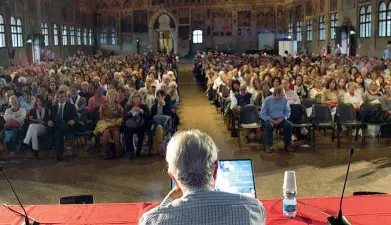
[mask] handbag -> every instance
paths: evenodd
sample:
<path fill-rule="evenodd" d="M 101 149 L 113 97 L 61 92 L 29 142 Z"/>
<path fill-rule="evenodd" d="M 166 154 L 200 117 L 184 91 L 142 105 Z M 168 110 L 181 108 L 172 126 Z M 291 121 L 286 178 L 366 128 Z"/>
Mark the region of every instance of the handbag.
<path fill-rule="evenodd" d="M 125 124 L 127 128 L 131 129 L 138 128 L 142 127 L 144 124 L 144 118 L 141 116 L 135 115 L 137 116 L 134 116 L 126 120 Z"/>
<path fill-rule="evenodd" d="M 11 119 L 7 121 L 6 120 L 5 127 L 7 129 L 14 129 L 21 126 L 21 123 L 15 120 Z"/>

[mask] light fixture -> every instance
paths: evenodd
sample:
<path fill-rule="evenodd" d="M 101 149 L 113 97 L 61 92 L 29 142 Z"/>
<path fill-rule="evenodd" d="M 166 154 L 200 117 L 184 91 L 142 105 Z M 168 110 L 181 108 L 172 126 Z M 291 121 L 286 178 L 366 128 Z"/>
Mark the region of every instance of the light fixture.
<path fill-rule="evenodd" d="M 292 38 L 292 36 L 290 35 L 288 35 L 288 39 L 291 40 Z"/>

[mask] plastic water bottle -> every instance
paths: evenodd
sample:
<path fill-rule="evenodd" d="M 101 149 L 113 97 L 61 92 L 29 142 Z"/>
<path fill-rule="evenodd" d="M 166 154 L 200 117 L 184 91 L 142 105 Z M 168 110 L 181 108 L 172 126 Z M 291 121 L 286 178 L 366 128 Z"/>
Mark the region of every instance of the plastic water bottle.
<path fill-rule="evenodd" d="M 293 218 L 295 217 L 297 213 L 297 208 L 296 210 L 297 205 L 296 196 L 296 191 L 294 190 L 284 190 L 283 197 L 283 213 L 284 217 L 289 218 Z"/>
<path fill-rule="evenodd" d="M 296 199 L 297 189 L 296 182 L 295 171 L 285 171 L 284 177 L 283 190 L 283 213 L 284 217 L 289 218 L 293 218 L 296 216 L 297 212 L 297 203 Z"/>

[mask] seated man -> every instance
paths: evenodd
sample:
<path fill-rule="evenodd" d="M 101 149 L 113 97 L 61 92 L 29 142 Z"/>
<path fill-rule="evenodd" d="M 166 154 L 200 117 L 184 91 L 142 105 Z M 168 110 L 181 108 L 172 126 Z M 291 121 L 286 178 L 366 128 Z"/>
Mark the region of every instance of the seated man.
<path fill-rule="evenodd" d="M 77 118 L 77 112 L 75 106 L 67 102 L 66 91 L 60 90 L 56 94 L 58 103 L 59 104 L 52 106 L 50 118 L 48 122 L 48 125 L 51 129 L 54 134 L 55 148 L 57 156 L 57 160 L 60 161 L 63 159 L 64 145 L 64 136 L 68 134 L 70 127 L 73 127 Z"/>
<path fill-rule="evenodd" d="M 144 214 L 138 223 L 142 225 L 155 224 L 207 224 L 212 225 L 216 224 L 233 225 L 239 224 L 256 225 L 264 225 L 266 217 L 263 205 L 257 200 L 253 198 L 241 195 L 223 192 L 215 192 L 215 184 L 218 167 L 218 150 L 214 142 L 208 135 L 197 130 L 177 132 L 168 144 L 166 160 L 168 164 L 168 174 L 174 181 L 176 186 L 165 198 L 158 207 Z"/>
<path fill-rule="evenodd" d="M 284 96 L 283 88 L 277 87 L 274 91 L 273 95 L 266 98 L 262 107 L 261 112 L 261 116 L 263 127 L 267 128 L 266 129 L 266 142 L 267 146 L 265 151 L 270 154 L 273 150 L 273 128 L 284 128 L 284 137 L 285 149 L 290 152 L 295 151 L 291 147 L 291 142 L 293 127 L 292 123 L 287 120 L 290 116 L 291 110 L 287 100 Z"/>

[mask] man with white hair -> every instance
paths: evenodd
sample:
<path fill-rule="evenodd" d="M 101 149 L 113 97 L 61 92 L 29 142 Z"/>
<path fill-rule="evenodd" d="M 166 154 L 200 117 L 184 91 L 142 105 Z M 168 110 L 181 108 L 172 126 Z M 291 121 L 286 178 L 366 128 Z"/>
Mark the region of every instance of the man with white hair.
<path fill-rule="evenodd" d="M 177 186 L 168 194 L 158 207 L 144 214 L 139 223 L 140 225 L 157 224 L 162 225 L 207 224 L 211 225 L 215 224 L 234 225 L 232 224 L 261 225 L 265 225 L 266 215 L 263 205 L 256 199 L 242 195 L 215 191 L 215 185 L 218 167 L 218 149 L 210 136 L 198 130 L 190 130 L 176 133 L 167 146 L 166 160 L 168 165 L 168 173 Z"/>

